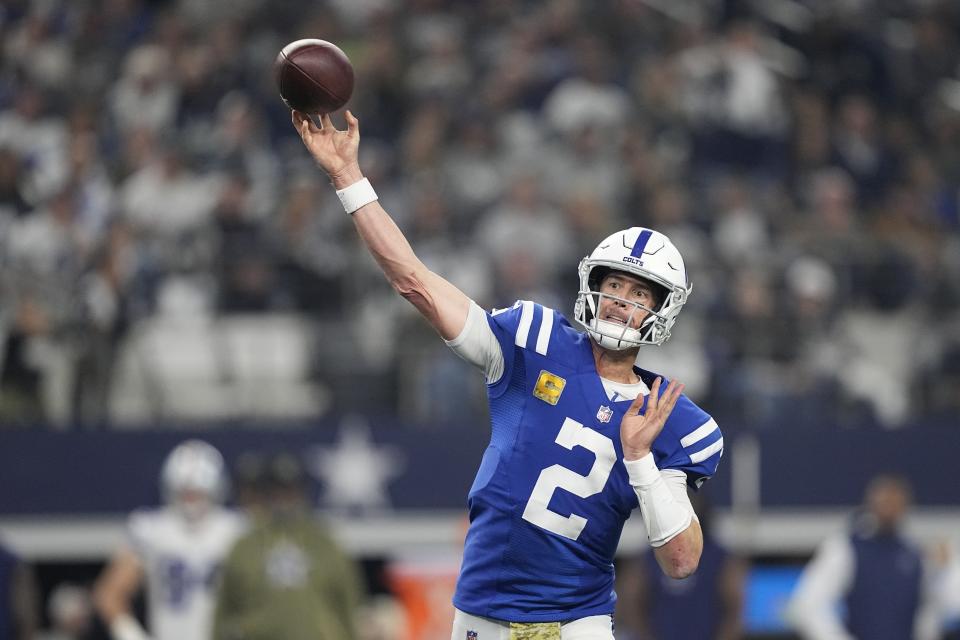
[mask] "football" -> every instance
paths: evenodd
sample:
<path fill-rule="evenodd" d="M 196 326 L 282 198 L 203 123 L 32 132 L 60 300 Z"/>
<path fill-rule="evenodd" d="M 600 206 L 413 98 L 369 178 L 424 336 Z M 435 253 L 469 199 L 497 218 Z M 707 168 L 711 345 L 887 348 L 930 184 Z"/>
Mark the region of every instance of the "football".
<path fill-rule="evenodd" d="M 354 85 L 354 73 L 351 63 L 342 50 L 332 43 L 318 39 L 301 39 L 286 45 L 277 56 L 274 65 L 274 75 L 281 96 L 289 108 L 311 114 L 322 114 L 334 112 L 344 106 L 351 96 Z"/>

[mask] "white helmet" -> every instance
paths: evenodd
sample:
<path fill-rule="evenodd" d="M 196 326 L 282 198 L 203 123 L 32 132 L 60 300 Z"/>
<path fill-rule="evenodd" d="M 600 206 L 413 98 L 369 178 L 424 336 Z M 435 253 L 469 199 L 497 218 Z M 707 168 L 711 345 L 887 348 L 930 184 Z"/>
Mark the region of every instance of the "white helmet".
<path fill-rule="evenodd" d="M 614 350 L 623 350 L 647 344 L 662 345 L 670 336 L 670 330 L 693 287 L 688 281 L 682 257 L 677 249 L 665 235 L 647 228 L 633 227 L 611 235 L 601 242 L 593 252 L 581 261 L 579 267 L 580 287 L 575 307 L 575 319 L 585 327 L 589 335 L 602 347 Z M 599 292 L 601 279 L 612 270 L 621 271 L 648 281 L 656 285 L 659 302 L 655 310 L 638 304 Z M 614 298 L 633 307 L 632 314 L 642 309 L 649 313 L 638 330 L 631 328 L 629 319 L 625 325 L 597 318 L 597 312 L 602 297 Z"/>
<path fill-rule="evenodd" d="M 161 485 L 165 501 L 183 510 L 187 516 L 193 517 L 198 516 L 212 504 L 222 502 L 226 496 L 227 484 L 224 461 L 219 451 L 211 445 L 203 441 L 194 439 L 185 441 L 173 449 L 164 462 L 161 474 Z M 185 503 L 179 498 L 185 490 L 207 495 L 208 505 L 197 505 Z"/>

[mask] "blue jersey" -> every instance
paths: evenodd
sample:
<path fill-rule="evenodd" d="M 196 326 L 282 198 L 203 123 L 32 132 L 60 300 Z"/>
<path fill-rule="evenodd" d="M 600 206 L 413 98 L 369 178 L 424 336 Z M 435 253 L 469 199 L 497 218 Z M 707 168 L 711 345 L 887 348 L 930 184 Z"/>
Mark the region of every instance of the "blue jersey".
<path fill-rule="evenodd" d="M 633 399 L 610 400 L 596 369 L 589 339 L 555 311 L 527 301 L 486 317 L 499 343 L 504 359 L 504 374 L 488 387 L 493 434 L 469 494 L 470 525 L 454 601 L 456 608 L 474 615 L 515 622 L 565 621 L 593 615 L 612 614 L 615 604 L 613 560 L 624 523 L 639 503 L 624 466 L 619 423 Z M 683 470 L 694 488 L 715 472 L 723 448 L 720 431 L 711 417 L 684 396 L 678 402 L 652 448 L 658 468 Z M 641 369 L 634 370 L 649 387 L 657 375 Z"/>

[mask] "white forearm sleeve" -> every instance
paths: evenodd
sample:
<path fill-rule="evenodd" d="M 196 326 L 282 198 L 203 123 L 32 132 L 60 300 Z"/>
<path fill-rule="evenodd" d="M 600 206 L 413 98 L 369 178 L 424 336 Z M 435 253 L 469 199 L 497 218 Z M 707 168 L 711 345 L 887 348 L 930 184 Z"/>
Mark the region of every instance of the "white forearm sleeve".
<path fill-rule="evenodd" d="M 452 340 L 445 341 L 448 346 L 463 359 L 484 371 L 487 383 L 492 384 L 498 381 L 503 374 L 505 364 L 500 345 L 487 321 L 486 314 L 481 307 L 471 300 L 467 318 L 464 328 L 458 336 Z"/>
<path fill-rule="evenodd" d="M 695 516 L 684 486 L 681 498 L 673 491 L 656 465 L 652 452 L 640 459 L 633 461 L 624 461 L 631 484 L 638 497 L 642 516 L 646 527 L 650 544 L 654 548 L 662 546 L 688 528 Z"/>

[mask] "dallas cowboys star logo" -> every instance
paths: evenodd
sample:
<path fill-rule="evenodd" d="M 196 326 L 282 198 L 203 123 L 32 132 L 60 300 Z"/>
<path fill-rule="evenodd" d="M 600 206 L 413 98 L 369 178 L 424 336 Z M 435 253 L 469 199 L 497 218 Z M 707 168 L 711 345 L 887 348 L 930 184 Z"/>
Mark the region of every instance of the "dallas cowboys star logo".
<path fill-rule="evenodd" d="M 340 426 L 337 441 L 327 446 L 318 446 L 311 449 L 307 456 L 308 469 L 323 485 L 322 503 L 327 507 L 352 511 L 366 511 L 391 508 L 386 485 L 404 469 L 406 459 L 398 448 L 391 446 L 377 446 L 372 439 L 369 426 L 363 417 L 346 417 Z"/>

